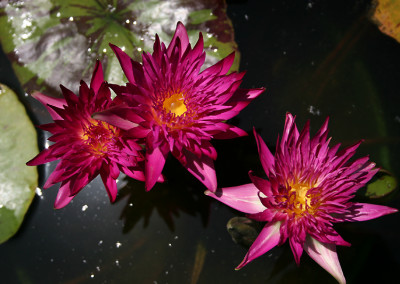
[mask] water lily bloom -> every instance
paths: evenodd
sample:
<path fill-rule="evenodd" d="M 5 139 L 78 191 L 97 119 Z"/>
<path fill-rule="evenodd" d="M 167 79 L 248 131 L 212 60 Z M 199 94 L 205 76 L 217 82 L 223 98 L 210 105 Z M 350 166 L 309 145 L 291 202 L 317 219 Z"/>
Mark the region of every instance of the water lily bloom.
<path fill-rule="evenodd" d="M 61 208 L 67 205 L 79 191 L 98 175 L 100 174 L 110 199 L 113 203 L 117 194 L 117 188 L 116 181 L 121 171 L 134 178 L 144 181 L 144 174 L 139 165 L 140 161 L 144 159 L 140 152 L 141 148 L 132 137 L 122 130 L 105 122 L 95 120 L 91 117 L 93 113 L 111 107 L 116 103 L 111 100 L 111 93 L 106 82 L 104 82 L 102 66 L 97 60 L 89 88 L 85 82 L 81 81 L 79 97 L 67 88 L 61 87 L 64 98 L 55 98 L 36 92 L 32 96 L 41 102 L 47 109 L 54 121 L 53 123 L 41 125 L 40 128 L 53 134 L 48 140 L 54 142 L 49 148 L 44 150 L 26 164 L 32 166 L 39 165 L 56 160 L 60 160 L 55 169 L 46 181 L 44 188 L 47 188 L 57 183 L 61 183 L 55 203 L 55 208 Z"/>
<path fill-rule="evenodd" d="M 142 64 L 133 60 L 117 46 L 110 45 L 116 55 L 129 82 L 124 86 L 114 86 L 113 89 L 124 104 L 95 115 L 96 119 L 105 121 L 122 129 L 129 131 L 132 135 L 145 141 L 146 152 L 145 163 L 145 184 L 146 190 L 150 190 L 162 172 L 167 156 L 171 152 L 173 156 L 211 191 L 216 191 L 217 183 L 214 162 L 217 156 L 216 149 L 209 143 L 212 138 L 225 139 L 248 135 L 245 131 L 223 122 L 235 116 L 256 97 L 262 93 L 265 89 L 239 89 L 244 73 L 234 72 L 227 74 L 234 61 L 234 52 L 214 65 L 201 71 L 205 58 L 204 45 L 201 33 L 198 41 L 192 50 L 187 32 L 183 24 L 179 22 L 174 35 L 168 47 L 161 43 L 157 35 L 155 40 L 153 53 L 143 53 Z"/>
<path fill-rule="evenodd" d="M 281 140 L 277 145 L 274 157 L 260 136 L 254 131 L 261 163 L 267 176 L 268 180 L 256 176 L 250 171 L 251 183 L 235 187 L 223 188 L 215 193 L 206 190 L 206 194 L 240 211 L 247 213 L 249 218 L 259 221 L 267 222 L 241 263 L 236 267 L 239 269 L 276 246 L 281 245 L 288 239 L 296 262 L 299 266 L 301 256 L 304 251 L 341 283 L 346 283 L 336 252 L 336 245 L 350 246 L 332 227 L 334 223 L 349 221 L 363 221 L 375 218 L 398 211 L 393 208 L 371 204 L 352 202 L 355 192 L 369 181 L 378 170 L 373 162 L 368 162 L 369 157 L 363 157 L 352 162 L 348 161 L 354 154 L 360 142 L 338 152 L 340 145 L 329 148 L 328 129 L 328 118 L 316 135 L 310 140 L 309 121 L 300 134 L 295 124 L 294 118 L 291 114 L 287 114 L 284 130 Z"/>

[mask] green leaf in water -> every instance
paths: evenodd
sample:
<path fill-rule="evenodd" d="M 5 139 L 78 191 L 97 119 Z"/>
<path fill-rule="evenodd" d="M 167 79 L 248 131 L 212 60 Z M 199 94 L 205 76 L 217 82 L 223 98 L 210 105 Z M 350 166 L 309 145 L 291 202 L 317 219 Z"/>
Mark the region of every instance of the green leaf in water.
<path fill-rule="evenodd" d="M 0 187 L 0 243 L 3 243 L 16 233 L 22 222 L 25 214 L 34 196 L 38 178 L 36 167 L 29 167 L 24 164 L 38 153 L 37 140 L 36 132 L 23 106 L 19 101 L 15 93 L 5 86 L 0 83 Z"/>
<path fill-rule="evenodd" d="M 395 177 L 387 174 L 385 174 L 378 178 L 378 179 L 367 185 L 367 189 L 365 195 L 370 198 L 378 198 L 383 197 L 389 194 L 394 191 L 397 187 L 398 183 Z"/>
<path fill-rule="evenodd" d="M 230 234 L 234 242 L 247 248 L 249 248 L 258 236 L 260 229 L 260 224 L 252 220 L 245 217 L 233 217 L 228 221 L 227 226 L 228 233 Z"/>
<path fill-rule="evenodd" d="M 152 50 L 156 32 L 162 41 L 169 43 L 178 21 L 182 21 L 186 25 L 192 45 L 197 41 L 199 32 L 202 32 L 205 40 L 205 50 L 207 54 L 205 66 L 210 66 L 235 50 L 237 54 L 232 70 L 238 70 L 240 57 L 234 38 L 233 27 L 226 14 L 226 4 L 224 0 L 211 1 L 205 0 L 178 0 L 174 1 L 148 0 L 137 1 L 125 0 L 38 0 L 34 1 L 0 1 L 0 43 L 11 62 L 18 78 L 27 93 L 37 90 L 49 95 L 59 96 L 59 83 L 76 92 L 79 80 L 89 81 L 96 59 L 101 59 L 105 72 L 105 80 L 111 83 L 124 84 L 126 81 L 117 59 L 109 47 L 110 42 L 120 47 L 135 60 L 140 61 L 142 52 Z"/>

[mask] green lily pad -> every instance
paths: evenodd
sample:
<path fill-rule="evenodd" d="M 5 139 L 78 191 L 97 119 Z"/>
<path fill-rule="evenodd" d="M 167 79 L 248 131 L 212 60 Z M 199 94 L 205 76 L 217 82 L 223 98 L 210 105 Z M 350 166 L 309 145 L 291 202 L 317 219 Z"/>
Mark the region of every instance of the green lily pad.
<path fill-rule="evenodd" d="M 366 191 L 365 196 L 371 198 L 378 198 L 383 197 L 389 194 L 394 191 L 397 187 L 398 183 L 395 177 L 388 174 L 384 174 L 376 179 L 376 180 L 368 184 L 367 187 Z"/>
<path fill-rule="evenodd" d="M 105 78 L 109 83 L 124 84 L 126 81 L 117 59 L 109 47 L 110 42 L 121 48 L 137 61 L 141 61 L 142 51 L 151 51 L 156 32 L 162 41 L 169 43 L 178 21 L 182 21 L 186 26 L 192 45 L 197 41 L 199 32 L 203 33 L 207 57 L 205 65 L 210 66 L 235 50 L 237 54 L 232 70 L 238 70 L 240 56 L 235 42 L 232 24 L 226 14 L 226 5 L 225 0 L 210 1 L 206 0 L 187 0 L 165 1 L 144 0 L 140 1 L 124 0 L 39 0 L 35 1 L 0 1 L 0 41 L 4 50 L 11 62 L 18 78 L 27 93 L 38 90 L 49 95 L 59 96 L 59 83 L 74 91 L 78 88 L 80 79 L 89 81 L 96 59 L 101 59 L 105 72 Z"/>
<path fill-rule="evenodd" d="M 0 185 L 0 243 L 3 243 L 16 233 L 21 224 L 34 196 L 38 181 L 38 176 L 36 167 L 29 167 L 24 164 L 38 153 L 37 138 L 35 129 L 26 113 L 24 106 L 21 104 L 14 92 L 4 85 L 0 84 Z"/>

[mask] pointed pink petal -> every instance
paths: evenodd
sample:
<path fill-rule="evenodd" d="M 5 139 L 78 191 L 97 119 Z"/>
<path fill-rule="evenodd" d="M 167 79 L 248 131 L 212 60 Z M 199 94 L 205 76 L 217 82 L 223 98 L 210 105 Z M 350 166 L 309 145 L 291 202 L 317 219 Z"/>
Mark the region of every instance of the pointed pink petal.
<path fill-rule="evenodd" d="M 51 156 L 51 151 L 48 149 L 44 149 L 36 156 L 32 159 L 26 163 L 26 165 L 31 166 L 35 166 L 49 162 L 59 159 L 57 157 L 53 156 Z"/>
<path fill-rule="evenodd" d="M 385 215 L 397 212 L 399 211 L 397 209 L 385 206 L 365 203 L 354 203 L 351 209 L 352 211 L 352 215 L 350 216 L 345 216 L 347 222 L 348 221 L 364 221 L 377 218 Z"/>
<path fill-rule="evenodd" d="M 217 182 L 213 159 L 204 155 L 200 159 L 194 154 L 188 151 L 184 151 L 183 154 L 185 156 L 186 162 L 183 166 L 198 179 L 211 191 L 214 192 L 217 188 Z"/>
<path fill-rule="evenodd" d="M 223 123 L 219 123 L 218 126 L 221 126 L 223 129 L 224 130 L 213 135 L 213 138 L 218 139 L 231 139 L 248 135 L 247 132 L 235 126 Z"/>
<path fill-rule="evenodd" d="M 338 282 L 342 284 L 346 283 L 346 281 L 341 268 L 338 258 L 336 250 L 336 245 L 332 244 L 322 243 L 311 237 L 307 236 L 304 246 L 304 249 L 311 258 L 315 261 L 323 268 L 333 276 Z"/>
<path fill-rule="evenodd" d="M 70 180 L 61 184 L 54 204 L 54 208 L 56 209 L 60 209 L 64 207 L 73 199 L 75 195 L 71 196 L 70 181 Z"/>
<path fill-rule="evenodd" d="M 139 124 L 133 122 L 123 118 L 122 117 L 118 115 L 118 111 L 119 107 L 117 106 L 101 112 L 94 113 L 92 116 L 94 119 L 104 121 L 108 123 L 124 130 L 129 130 L 133 128 L 139 127 Z M 147 134 L 148 130 L 146 133 Z"/>
<path fill-rule="evenodd" d="M 278 244 L 280 239 L 280 230 L 281 222 L 280 221 L 273 223 L 267 223 L 258 236 L 250 248 L 243 261 L 236 267 L 236 271 L 241 268 L 251 261 L 258 257 L 267 252 Z"/>
<path fill-rule="evenodd" d="M 116 180 L 112 178 L 111 174 L 110 174 L 105 170 L 104 170 L 100 172 L 100 174 L 101 178 L 106 188 L 110 201 L 113 202 L 115 201 L 117 194 L 117 187 Z"/>
<path fill-rule="evenodd" d="M 259 95 L 265 91 L 265 88 L 256 88 L 254 89 L 239 89 L 234 93 L 232 97 L 227 103 L 227 105 L 232 105 L 233 107 L 232 109 L 227 112 L 228 113 L 232 113 L 227 119 L 231 118 L 237 114 L 244 108 L 254 99 L 259 96 Z"/>
<path fill-rule="evenodd" d="M 296 241 L 296 239 L 292 237 L 293 238 L 289 238 L 290 247 L 291 247 L 295 260 L 296 264 L 299 265 L 300 263 L 300 259 L 303 252 L 303 245 Z"/>
<path fill-rule="evenodd" d="M 182 55 L 187 48 L 189 44 L 189 40 L 187 32 L 184 25 L 180 22 L 178 22 L 177 25 L 174 35 L 167 49 L 168 56 L 171 57 L 172 52 L 177 42 L 177 39 L 178 37 L 180 41 L 181 53 Z"/>
<path fill-rule="evenodd" d="M 42 103 L 46 108 L 53 119 L 54 120 L 62 120 L 63 118 L 52 109 L 49 105 L 59 108 L 63 109 L 67 104 L 65 99 L 63 98 L 56 98 L 48 96 L 38 92 L 34 92 L 31 97 L 33 97 Z"/>
<path fill-rule="evenodd" d="M 98 60 L 96 60 L 96 62 L 92 77 L 90 85 L 90 88 L 94 90 L 95 94 L 97 93 L 100 87 L 104 80 L 104 78 L 102 66 L 100 61 Z"/>
<path fill-rule="evenodd" d="M 145 173 L 146 178 L 145 183 L 145 187 L 146 191 L 150 191 L 160 177 L 166 160 L 167 155 L 169 152 L 167 145 L 159 145 L 161 146 L 156 148 L 151 152 L 146 150 Z"/>
<path fill-rule="evenodd" d="M 209 67 L 200 73 L 200 77 L 201 75 L 204 79 L 205 78 L 211 75 L 213 76 L 220 75 L 225 75 L 229 70 L 234 62 L 235 54 L 233 51 L 232 53 L 215 64 Z"/>
<path fill-rule="evenodd" d="M 130 83 L 134 84 L 135 82 L 134 74 L 133 69 L 133 60 L 123 51 L 118 47 L 112 44 L 109 44 L 111 48 L 116 55 L 119 61 L 125 75 Z"/>
<path fill-rule="evenodd" d="M 259 191 L 253 183 L 238 186 L 218 189 L 215 193 L 208 190 L 204 192 L 205 194 L 216 199 L 225 204 L 239 211 L 246 213 L 253 214 L 262 212 L 267 208 L 262 204 L 258 195 Z"/>
<path fill-rule="evenodd" d="M 261 163 L 264 170 L 268 177 L 271 174 L 275 174 L 274 166 L 275 160 L 274 156 L 272 154 L 260 135 L 256 132 L 255 128 L 253 128 L 253 131 L 257 144 L 258 151 Z"/>

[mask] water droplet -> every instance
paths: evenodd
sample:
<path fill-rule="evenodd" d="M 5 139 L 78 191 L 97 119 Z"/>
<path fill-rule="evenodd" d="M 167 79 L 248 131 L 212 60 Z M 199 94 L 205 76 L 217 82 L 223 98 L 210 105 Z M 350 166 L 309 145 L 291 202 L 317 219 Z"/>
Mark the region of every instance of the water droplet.
<path fill-rule="evenodd" d="M 100 271 L 100 267 L 98 266 L 96 266 L 96 269 L 99 273 Z"/>
<path fill-rule="evenodd" d="M 245 20 L 248 20 L 249 18 L 247 14 L 244 15 Z"/>
<path fill-rule="evenodd" d="M 87 263 L 86 259 L 83 259 L 82 262 L 86 264 Z"/>
<path fill-rule="evenodd" d="M 82 211 L 86 211 L 88 209 L 88 205 L 83 205 L 82 207 Z"/>
<path fill-rule="evenodd" d="M 133 25 L 136 25 L 138 23 L 135 21 L 133 21 Z"/>
<path fill-rule="evenodd" d="M 133 205 L 133 203 L 129 203 L 129 207 L 132 207 Z"/>
<path fill-rule="evenodd" d="M 128 19 L 125 21 L 128 25 L 130 22 L 130 20 Z"/>
<path fill-rule="evenodd" d="M 107 51 L 105 47 L 103 50 L 103 53 L 106 53 Z"/>
<path fill-rule="evenodd" d="M 140 53 L 142 50 L 142 48 L 138 47 L 137 49 Z"/>
<path fill-rule="evenodd" d="M 215 47 L 213 51 L 216 53 L 218 51 L 217 47 L 216 49 Z"/>
<path fill-rule="evenodd" d="M 54 262 L 54 259 L 52 258 L 51 257 L 50 262 Z"/>
<path fill-rule="evenodd" d="M 122 243 L 118 242 L 116 242 L 115 246 L 116 244 L 116 248 L 120 248 L 122 245 Z"/>
<path fill-rule="evenodd" d="M 115 260 L 115 263 L 118 267 L 120 265 L 119 260 Z"/>
<path fill-rule="evenodd" d="M 88 48 L 88 52 L 91 52 L 91 48 Z"/>
<path fill-rule="evenodd" d="M 43 195 L 42 191 L 38 186 L 35 191 L 36 192 L 36 196 L 37 195 L 42 199 L 43 199 Z"/>
<path fill-rule="evenodd" d="M 174 240 L 177 240 L 178 238 L 178 236 L 174 236 Z"/>
<path fill-rule="evenodd" d="M 165 275 L 168 275 L 169 272 L 167 271 L 165 271 Z"/>
<path fill-rule="evenodd" d="M 126 47 L 125 49 L 125 46 L 122 46 L 121 49 L 123 51 L 125 51 Z"/>
<path fill-rule="evenodd" d="M 93 273 L 89 276 L 92 278 L 94 278 L 95 275 Z"/>
<path fill-rule="evenodd" d="M 310 105 L 308 109 L 309 113 L 313 114 L 314 115 L 320 115 L 320 110 L 315 107 L 311 105 Z"/>
<path fill-rule="evenodd" d="M 212 37 L 212 34 L 208 33 L 207 32 L 207 37 L 210 38 Z"/>
<path fill-rule="evenodd" d="M 103 240 L 100 240 L 98 243 L 99 246 L 103 244 Z"/>
<path fill-rule="evenodd" d="M 60 17 L 61 15 L 61 13 L 59 12 L 57 12 L 56 17 Z"/>
<path fill-rule="evenodd" d="M 71 15 L 71 18 L 70 16 L 68 20 L 72 22 L 73 20 L 74 22 L 74 19 Z"/>
<path fill-rule="evenodd" d="M 170 243 L 167 244 L 169 245 L 167 246 L 172 247 L 172 244 Z"/>

